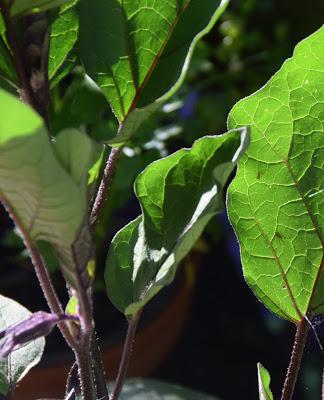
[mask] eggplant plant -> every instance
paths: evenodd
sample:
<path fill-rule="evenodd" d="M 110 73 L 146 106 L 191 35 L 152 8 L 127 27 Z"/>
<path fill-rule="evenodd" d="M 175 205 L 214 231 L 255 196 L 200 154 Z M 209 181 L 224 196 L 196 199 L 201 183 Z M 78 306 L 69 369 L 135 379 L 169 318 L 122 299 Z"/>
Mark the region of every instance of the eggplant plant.
<path fill-rule="evenodd" d="M 17 383 L 41 360 L 47 335 L 57 326 L 75 356 L 76 381 L 67 377 L 65 400 L 108 400 L 146 398 L 165 399 L 172 392 L 175 398 L 210 398 L 177 388 L 169 389 L 158 383 L 138 391 L 123 388 L 138 323 L 144 308 L 164 287 L 172 283 L 180 263 L 193 247 L 208 223 L 223 210 L 224 189 L 237 164 L 237 173 L 227 192 L 227 210 L 241 246 L 241 256 L 246 280 L 260 300 L 272 311 L 297 325 L 296 339 L 281 400 L 291 400 L 311 317 L 323 312 L 324 297 L 321 273 L 323 265 L 323 237 L 324 85 L 324 28 L 320 29 L 297 46 L 294 54 L 262 89 L 235 105 L 229 116 L 226 134 L 202 137 L 189 148 L 181 149 L 148 165 L 135 179 L 134 188 L 141 214 L 120 230 L 111 241 L 105 268 L 106 295 L 129 323 L 116 382 L 108 386 L 97 341 L 93 312 L 93 284 L 96 272 L 96 246 L 94 233 L 106 202 L 110 200 L 110 191 L 122 150 L 141 133 L 142 126 L 182 85 L 196 44 L 214 25 L 226 8 L 229 0 L 120 1 L 116 0 L 0 0 L 0 199 L 24 241 L 49 309 L 32 313 L 12 299 L 0 296 L 0 393 L 4 399 L 10 399 Z M 80 71 L 109 104 L 116 119 L 116 131 L 112 137 L 94 140 L 86 124 L 73 124 L 61 130 L 56 129 L 51 111 L 61 89 L 75 70 Z M 61 302 L 53 284 L 44 252 L 44 243 L 58 263 L 70 297 L 66 305 Z M 269 373 L 259 364 L 258 373 L 260 399 L 272 399 Z"/>

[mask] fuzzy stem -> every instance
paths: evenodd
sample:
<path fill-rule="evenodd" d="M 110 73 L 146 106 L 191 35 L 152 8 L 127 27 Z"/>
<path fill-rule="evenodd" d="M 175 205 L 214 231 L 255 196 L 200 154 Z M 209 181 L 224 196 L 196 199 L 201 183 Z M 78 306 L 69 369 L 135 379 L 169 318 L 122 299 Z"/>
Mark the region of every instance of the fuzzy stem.
<path fill-rule="evenodd" d="M 91 352 L 94 364 L 94 371 L 97 393 L 97 398 L 101 400 L 109 400 L 109 395 L 108 391 L 105 377 L 105 373 L 98 342 L 96 332 L 94 331 L 91 342 Z"/>
<path fill-rule="evenodd" d="M 40 253 L 30 244 L 27 239 L 26 246 L 28 251 L 31 257 L 35 270 L 36 274 L 45 297 L 49 307 L 52 313 L 63 314 L 64 312 L 60 302 L 51 281 L 50 277 L 41 257 Z M 66 323 L 63 322 L 59 324 L 59 328 L 61 332 L 67 343 L 72 349 L 76 347 L 76 343 L 73 337 L 70 332 Z"/>
<path fill-rule="evenodd" d="M 103 175 L 97 194 L 91 213 L 91 226 L 93 227 L 96 225 L 109 191 L 111 187 L 112 181 L 116 170 L 116 166 L 122 147 L 118 148 L 113 148 L 110 153 L 109 157 L 107 161 Z"/>
<path fill-rule="evenodd" d="M 78 369 L 82 395 L 83 400 L 96 400 L 96 392 L 94 383 L 93 368 L 91 355 L 90 350 L 91 335 L 84 334 L 78 348 L 75 352 L 76 360 L 78 365 Z"/>
<path fill-rule="evenodd" d="M 288 368 L 284 385 L 282 392 L 281 400 L 291 400 L 293 395 L 295 386 L 299 371 L 306 341 L 309 329 L 309 325 L 305 317 L 297 326 L 294 343 L 291 355 L 290 363 Z"/>
<path fill-rule="evenodd" d="M 51 312 L 57 314 L 63 314 L 64 312 L 53 285 L 40 253 L 37 249 L 32 243 L 28 236 L 28 235 L 19 219 L 16 217 L 13 211 L 4 197 L 1 197 L 0 200 L 3 204 L 14 222 L 22 234 L 23 239 L 24 243 L 33 263 L 36 275 Z M 69 329 L 67 325 L 68 322 L 62 322 L 58 325 L 60 330 L 68 345 L 73 349 L 77 344 Z"/>
<path fill-rule="evenodd" d="M 136 332 L 138 324 L 140 317 L 140 312 L 130 320 L 128 324 L 128 328 L 126 338 L 124 345 L 122 357 L 116 381 L 111 400 L 118 400 L 121 393 L 122 388 L 124 381 L 126 377 L 127 371 L 133 348 Z"/>

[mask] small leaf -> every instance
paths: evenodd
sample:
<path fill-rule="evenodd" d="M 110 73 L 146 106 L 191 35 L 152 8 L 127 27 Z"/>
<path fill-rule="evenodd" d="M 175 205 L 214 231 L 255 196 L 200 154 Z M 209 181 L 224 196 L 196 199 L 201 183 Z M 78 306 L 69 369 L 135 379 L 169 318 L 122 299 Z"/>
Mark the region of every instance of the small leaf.
<path fill-rule="evenodd" d="M 247 145 L 248 137 L 246 130 L 230 132 L 222 136 L 202 138 L 196 142 L 191 149 L 184 149 L 151 164 L 139 175 L 135 182 L 135 191 L 141 205 L 142 215 L 118 232 L 112 242 L 108 256 L 105 276 L 108 296 L 117 308 L 129 317 L 134 315 L 162 288 L 173 280 L 178 264 L 190 250 L 211 218 L 223 209 L 222 198 L 222 190 L 239 157 Z"/>
<path fill-rule="evenodd" d="M 227 6 L 229 0 L 173 0 L 168 2 L 151 0 L 143 0 L 122 2 L 115 0 L 81 0 L 79 5 L 80 21 L 80 41 L 81 57 L 87 72 L 102 89 L 122 126 L 127 117 L 136 109 L 144 109 L 159 99 L 163 101 L 172 95 L 182 83 L 190 61 L 195 45 L 204 34 L 208 33 Z"/>
<path fill-rule="evenodd" d="M 18 79 L 13 62 L 11 54 L 6 44 L 1 35 L 0 36 L 0 76 L 13 83 L 16 84 L 18 83 Z"/>
<path fill-rule="evenodd" d="M 15 351 L 4 359 L 0 359 L 0 394 L 7 395 L 15 386 L 28 372 L 32 368 L 39 362 L 42 356 L 45 344 L 44 338 L 40 338 Z M 17 323 L 28 318 L 32 315 L 27 309 L 16 302 L 10 299 L 0 295 L 0 331 L 6 329 L 9 325 Z"/>
<path fill-rule="evenodd" d="M 69 301 L 66 307 L 66 313 L 70 315 L 77 315 L 78 313 L 78 300 L 76 296 L 72 296 Z"/>
<path fill-rule="evenodd" d="M 87 272 L 87 264 L 92 255 L 92 242 L 86 219 L 88 208 L 88 172 L 96 161 L 95 156 L 97 147 L 83 134 L 74 130 L 66 130 L 57 136 L 55 146 L 50 141 L 41 118 L 30 108 L 22 103 L 16 98 L 0 90 L 0 198 L 5 205 L 25 237 L 35 245 L 40 240 L 49 242 L 55 251 L 66 279 L 73 288 L 78 289 L 81 284 L 84 288 L 91 282 Z"/>
<path fill-rule="evenodd" d="M 77 0 L 70 0 L 66 5 L 62 7 L 56 19 L 52 24 L 51 29 L 49 53 L 48 75 L 51 81 L 56 77 L 73 48 L 77 40 L 79 23 L 78 22 L 78 16 L 75 7 Z"/>
<path fill-rule="evenodd" d="M 4 21 L 0 11 L 0 76 L 14 84 L 18 86 L 18 79 L 15 68 L 13 62 L 12 56 L 9 49 L 6 37 L 6 31 Z"/>
<path fill-rule="evenodd" d="M 251 143 L 246 153 L 238 165 L 237 174 L 228 191 L 228 208 L 229 216 L 240 242 L 241 254 L 245 278 L 255 293 L 268 308 L 282 317 L 295 322 L 301 321 L 306 314 L 320 314 L 324 312 L 323 294 L 324 282 L 323 268 L 324 252 L 324 177 L 323 173 L 324 157 L 324 26 L 296 47 L 293 55 L 263 88 L 235 105 L 229 116 L 229 127 L 250 126 L 251 132 Z"/>
<path fill-rule="evenodd" d="M 10 10 L 13 17 L 18 15 L 36 12 L 40 12 L 48 10 L 52 8 L 55 8 L 60 6 L 68 1 L 69 0 L 13 0 L 13 2 Z"/>
<path fill-rule="evenodd" d="M 90 182 L 92 184 L 97 177 L 101 159 L 102 146 L 94 142 L 86 135 L 76 129 L 65 129 L 59 133 L 54 144 L 54 150 L 60 162 L 68 173 L 81 188 L 86 186 Z"/>
<path fill-rule="evenodd" d="M 273 396 L 270 387 L 270 375 L 268 371 L 259 363 L 257 365 L 258 372 L 258 376 L 259 396 L 259 400 L 273 400 Z"/>
<path fill-rule="evenodd" d="M 41 311 L 29 315 L 29 317 L 17 323 L 10 325 L 1 331 L 0 332 L 0 339 L 2 342 L 0 345 L 0 358 L 7 358 L 9 354 L 13 352 L 32 341 L 50 334 L 53 328 L 60 322 L 67 320 L 76 320 L 72 316 L 63 314 L 61 315 L 48 313 Z"/>

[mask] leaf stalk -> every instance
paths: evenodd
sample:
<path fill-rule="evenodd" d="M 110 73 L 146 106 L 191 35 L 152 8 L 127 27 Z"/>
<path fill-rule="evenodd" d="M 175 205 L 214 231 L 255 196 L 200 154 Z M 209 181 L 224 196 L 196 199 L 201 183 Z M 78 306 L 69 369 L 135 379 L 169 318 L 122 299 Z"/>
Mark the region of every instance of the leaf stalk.
<path fill-rule="evenodd" d="M 118 400 L 120 395 L 127 372 L 132 352 L 136 334 L 138 324 L 140 318 L 141 312 L 138 312 L 128 323 L 128 328 L 126 338 L 124 345 L 122 357 L 114 389 L 110 400 Z"/>
<path fill-rule="evenodd" d="M 112 184 L 113 178 L 115 174 L 117 162 L 122 149 L 122 147 L 117 148 L 112 148 L 104 170 L 103 176 L 92 208 L 90 222 L 91 220 L 91 226 L 94 228 L 98 220 L 108 194 Z"/>
<path fill-rule="evenodd" d="M 302 321 L 297 324 L 296 332 L 290 361 L 285 380 L 282 392 L 281 400 L 291 400 L 294 392 L 295 386 L 300 368 L 302 357 L 309 330 L 309 325 L 306 317 Z"/>

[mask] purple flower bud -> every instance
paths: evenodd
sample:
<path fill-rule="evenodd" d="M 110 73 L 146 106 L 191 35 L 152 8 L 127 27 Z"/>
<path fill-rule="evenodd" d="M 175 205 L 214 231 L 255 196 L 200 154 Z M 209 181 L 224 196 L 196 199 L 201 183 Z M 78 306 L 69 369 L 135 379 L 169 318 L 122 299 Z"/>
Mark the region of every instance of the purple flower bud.
<path fill-rule="evenodd" d="M 33 314 L 27 319 L 14 325 L 12 325 L 0 332 L 0 341 L 2 338 L 2 343 L 0 343 L 0 357 L 5 358 L 13 351 L 25 344 L 38 338 L 49 335 L 56 324 L 65 320 L 78 320 L 78 318 L 74 316 L 63 314 L 53 314 L 40 311 Z"/>

